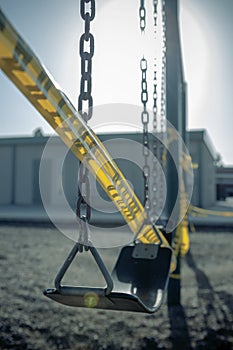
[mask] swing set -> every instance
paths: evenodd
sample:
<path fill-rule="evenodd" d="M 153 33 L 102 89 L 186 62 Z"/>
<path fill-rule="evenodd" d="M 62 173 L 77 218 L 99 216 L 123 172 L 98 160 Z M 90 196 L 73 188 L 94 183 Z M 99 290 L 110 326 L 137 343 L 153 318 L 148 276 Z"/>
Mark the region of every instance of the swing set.
<path fill-rule="evenodd" d="M 94 52 L 94 38 L 90 30 L 90 25 L 95 16 L 95 0 L 80 0 L 80 11 L 85 30 L 80 39 L 81 73 L 80 93 L 78 101 L 78 112 L 64 94 L 56 86 L 37 57 L 0 10 L 0 68 L 33 105 L 47 121 L 85 167 L 79 174 L 79 190 L 76 213 L 80 230 L 80 236 L 59 271 L 55 279 L 55 287 L 44 290 L 44 295 L 56 302 L 70 306 L 153 313 L 158 310 L 163 300 L 167 288 L 169 277 L 174 261 L 173 251 L 165 235 L 163 227 L 156 225 L 150 217 L 151 203 L 149 191 L 149 170 L 148 158 L 149 142 L 148 133 L 149 115 L 147 109 L 148 94 L 147 87 L 147 60 L 143 57 L 140 64 L 142 75 L 142 86 L 141 99 L 143 107 L 141 116 L 143 127 L 143 151 L 145 159 L 144 171 L 145 187 L 145 200 L 143 206 L 102 143 L 87 124 L 92 115 L 93 99 L 91 94 L 92 86 L 92 59 Z M 110 274 L 98 252 L 89 238 L 88 224 L 91 216 L 91 209 L 89 205 L 89 187 L 88 172 L 92 173 L 121 213 L 135 237 L 134 242 L 122 248 L 112 273 Z M 62 279 L 76 256 L 88 250 L 93 257 L 106 282 L 106 288 L 91 287 L 62 285 Z M 141 0 L 139 12 L 140 20 L 140 28 L 143 33 L 146 26 L 146 12 L 143 0 Z M 154 98 L 153 112 L 156 118 L 156 110 L 157 96 L 155 71 Z M 157 8 L 158 1 L 153 1 L 154 9 L 154 21 L 156 29 Z M 162 10 L 164 15 L 164 1 L 162 1 Z M 165 61 L 165 47 L 162 54 Z M 89 106 L 85 111 L 84 104 Z M 164 97 L 160 100 L 164 105 Z M 163 78 L 161 84 L 166 84 Z M 153 124 L 156 128 L 156 119 Z M 163 17 L 163 28 L 165 24 Z"/>

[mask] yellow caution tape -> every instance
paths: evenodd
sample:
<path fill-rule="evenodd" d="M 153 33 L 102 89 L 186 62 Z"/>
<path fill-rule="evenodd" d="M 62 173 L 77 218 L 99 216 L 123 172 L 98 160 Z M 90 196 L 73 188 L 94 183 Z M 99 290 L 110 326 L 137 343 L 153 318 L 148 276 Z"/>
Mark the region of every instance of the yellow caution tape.
<path fill-rule="evenodd" d="M 193 215 L 194 216 L 205 217 L 209 215 L 215 216 L 232 217 L 233 217 L 233 210 L 232 212 L 226 211 L 221 211 L 209 210 L 201 208 L 191 205 L 190 204 L 189 210 L 189 214 Z"/>
<path fill-rule="evenodd" d="M 167 151 L 169 147 L 170 144 L 178 139 L 178 135 L 175 129 L 170 127 L 168 128 L 167 129 L 167 134 L 168 136 L 166 140 L 166 147 L 163 147 L 162 160 L 163 167 L 165 167 L 167 159 Z"/>
<path fill-rule="evenodd" d="M 93 131 L 85 123 L 68 99 L 62 92 L 58 90 L 43 66 L 29 47 L 19 35 L 4 15 L 0 9 L 0 68 L 26 97 L 59 135 L 64 142 L 96 178 L 104 190 L 119 210 L 133 233 L 144 243 L 157 243 L 164 247 L 170 247 L 164 235 L 158 228 L 147 221 L 147 215 L 142 205 L 119 169 L 103 145 Z"/>
<path fill-rule="evenodd" d="M 188 225 L 184 220 L 180 225 L 180 253 L 181 257 L 183 257 L 188 253 L 190 246 L 189 236 Z"/>
<path fill-rule="evenodd" d="M 192 170 L 194 167 L 194 163 L 193 165 L 191 156 L 183 151 L 182 150 L 182 155 L 180 159 L 180 163 L 182 167 L 183 170 L 187 173 L 191 175 L 192 175 Z"/>
<path fill-rule="evenodd" d="M 181 257 L 185 256 L 189 250 L 190 246 L 189 236 L 188 225 L 187 208 L 186 204 L 187 200 L 185 189 L 185 185 L 183 175 L 182 177 L 181 183 L 180 206 L 180 214 L 182 218 L 182 220 L 177 229 L 179 230 L 179 239 L 180 253 Z M 190 160 L 189 159 L 189 164 L 191 164 Z"/>
<path fill-rule="evenodd" d="M 192 223 L 190 223 L 190 229 L 192 233 L 195 233 L 196 232 L 195 225 Z"/>
<path fill-rule="evenodd" d="M 190 245 L 188 226 L 188 222 L 186 201 L 186 196 L 184 180 L 183 176 L 181 176 L 180 189 L 180 198 L 179 196 L 180 204 L 180 215 L 181 221 L 177 227 L 176 230 L 175 235 L 172 246 L 173 246 L 175 256 L 181 255 L 181 257 L 184 257 L 187 253 L 189 251 Z"/>
<path fill-rule="evenodd" d="M 189 234 L 188 227 L 188 223 L 186 219 L 184 219 L 177 227 L 175 233 L 172 246 L 174 251 L 175 256 L 179 256 L 177 255 L 180 254 L 182 258 L 183 257 L 186 255 L 189 250 L 190 246 Z"/>

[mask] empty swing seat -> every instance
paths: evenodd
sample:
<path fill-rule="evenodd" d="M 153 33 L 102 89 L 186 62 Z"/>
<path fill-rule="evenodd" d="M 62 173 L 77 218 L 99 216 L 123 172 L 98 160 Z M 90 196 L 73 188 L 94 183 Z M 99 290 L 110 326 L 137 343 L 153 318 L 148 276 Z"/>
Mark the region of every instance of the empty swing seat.
<path fill-rule="evenodd" d="M 160 247 L 159 245 L 151 244 L 136 243 L 131 245 L 123 247 L 121 251 L 111 276 L 108 273 L 101 258 L 95 248 L 91 245 L 90 250 L 98 265 L 107 283 L 107 288 L 101 288 L 65 286 L 60 285 L 60 281 L 68 267 L 67 266 L 63 272 L 56 280 L 55 284 L 56 288 L 44 290 L 44 294 L 53 300 L 66 305 L 77 307 L 85 307 L 103 309 L 142 312 L 153 313 L 160 307 L 167 287 L 169 277 L 172 252 L 171 248 L 167 247 Z"/>

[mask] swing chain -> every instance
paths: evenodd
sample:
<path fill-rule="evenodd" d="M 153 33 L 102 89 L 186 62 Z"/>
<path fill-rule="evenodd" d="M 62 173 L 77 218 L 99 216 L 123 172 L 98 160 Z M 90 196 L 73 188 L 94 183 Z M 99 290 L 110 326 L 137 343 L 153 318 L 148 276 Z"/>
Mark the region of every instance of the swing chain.
<path fill-rule="evenodd" d="M 161 185 L 163 182 L 163 177 L 162 170 L 165 166 L 163 158 L 164 147 L 166 134 L 167 125 L 166 124 L 166 19 L 165 4 L 165 0 L 162 0 L 162 6 L 161 10 L 162 16 L 162 56 L 161 61 L 162 59 L 161 76 L 161 87 L 160 118 L 160 127 L 161 139 L 162 141 L 160 147 L 160 155 L 161 163 L 162 167 L 159 174 Z M 160 202 L 160 207 L 164 206 L 163 205 L 162 194 L 164 190 L 164 186 L 160 185 L 160 192 L 158 198 L 159 196 Z"/>
<path fill-rule="evenodd" d="M 139 14 L 140 20 L 140 26 L 141 32 L 144 32 L 146 27 L 146 11 L 145 7 L 144 0 L 140 0 Z"/>
<path fill-rule="evenodd" d="M 155 56 L 153 85 L 154 89 L 153 94 L 153 163 L 152 174 L 153 178 L 152 183 L 152 191 L 151 219 L 154 223 L 158 217 L 157 208 L 157 197 L 159 184 L 158 183 L 158 176 L 159 168 L 158 170 L 159 148 L 159 141 L 157 136 L 158 130 L 158 95 L 157 88 L 158 90 L 157 63 L 157 59 Z M 154 31 L 155 39 L 157 39 L 157 25 L 158 13 L 157 15 L 158 0 L 153 0 L 153 9 L 154 27 Z"/>
<path fill-rule="evenodd" d="M 157 101 L 158 97 L 157 90 L 158 81 L 157 78 L 157 59 L 155 56 L 154 71 L 154 76 L 153 83 L 154 87 L 153 96 L 153 130 L 156 131 L 157 131 L 157 116 L 158 118 L 157 112 L 158 114 Z M 153 14 L 154 20 L 154 28 L 155 40 L 157 37 L 157 12 L 158 0 L 153 0 L 153 4 L 154 10 Z"/>
<path fill-rule="evenodd" d="M 95 15 L 95 0 L 80 0 L 80 11 L 82 19 L 85 21 L 85 29 L 84 33 L 80 36 L 80 42 L 79 51 L 81 59 L 81 72 L 80 93 L 78 101 L 78 110 L 82 117 L 86 122 L 91 119 L 92 115 L 93 103 L 93 99 L 91 95 L 92 89 L 92 76 L 91 78 L 92 70 L 92 58 L 94 54 L 94 36 L 90 32 L 90 22 L 94 19 Z M 87 111 L 84 111 L 83 105 L 85 101 L 87 105 Z"/>
<path fill-rule="evenodd" d="M 80 38 L 79 48 L 81 60 L 81 71 L 80 94 L 78 100 L 78 110 L 84 121 L 86 122 L 91 119 L 93 111 L 93 99 L 91 95 L 92 89 L 92 60 L 94 53 L 94 38 L 90 31 L 90 22 L 95 18 L 95 0 L 80 0 L 80 13 L 83 20 L 85 21 L 84 26 L 84 32 Z M 90 196 L 90 183 L 88 175 L 88 169 L 79 162 L 78 187 L 78 197 L 76 209 L 76 217 L 79 223 L 80 231 L 80 235 L 79 240 L 85 244 L 85 235 L 86 230 L 84 228 L 89 222 L 91 217 Z M 85 101 L 88 105 L 87 111 L 84 111 L 83 104 Z"/>
<path fill-rule="evenodd" d="M 85 217 L 88 223 L 90 221 L 91 213 L 91 209 L 89 204 L 90 192 L 90 184 L 88 174 L 88 169 L 80 163 L 79 166 L 78 187 L 78 198 L 76 211 L 76 215 L 78 219 L 83 219 L 81 218 Z"/>
<path fill-rule="evenodd" d="M 161 131 L 162 135 L 165 131 L 166 127 L 166 21 L 165 4 L 165 0 L 162 0 L 162 62 L 161 81 L 161 120 L 160 124 L 161 128 Z"/>
<path fill-rule="evenodd" d="M 145 210 L 149 213 L 151 206 L 149 192 L 149 186 L 150 168 L 148 163 L 149 153 L 149 136 L 148 131 L 149 117 L 149 113 L 147 110 L 148 95 L 147 84 L 147 60 L 143 57 L 140 62 L 140 66 L 142 74 L 141 89 L 141 101 L 143 105 L 143 109 L 141 113 L 141 119 L 143 127 L 143 148 L 144 164 L 143 169 L 145 186 L 144 191 L 144 202 Z"/>

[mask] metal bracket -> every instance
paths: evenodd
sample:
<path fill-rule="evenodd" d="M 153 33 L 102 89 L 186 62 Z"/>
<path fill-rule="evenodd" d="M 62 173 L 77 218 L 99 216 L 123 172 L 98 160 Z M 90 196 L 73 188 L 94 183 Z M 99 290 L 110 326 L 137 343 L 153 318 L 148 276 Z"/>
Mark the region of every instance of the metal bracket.
<path fill-rule="evenodd" d="M 152 260 L 156 258 L 158 253 L 159 245 L 155 244 L 151 244 L 137 243 L 134 248 L 132 253 L 132 257 L 136 259 L 147 259 Z"/>

